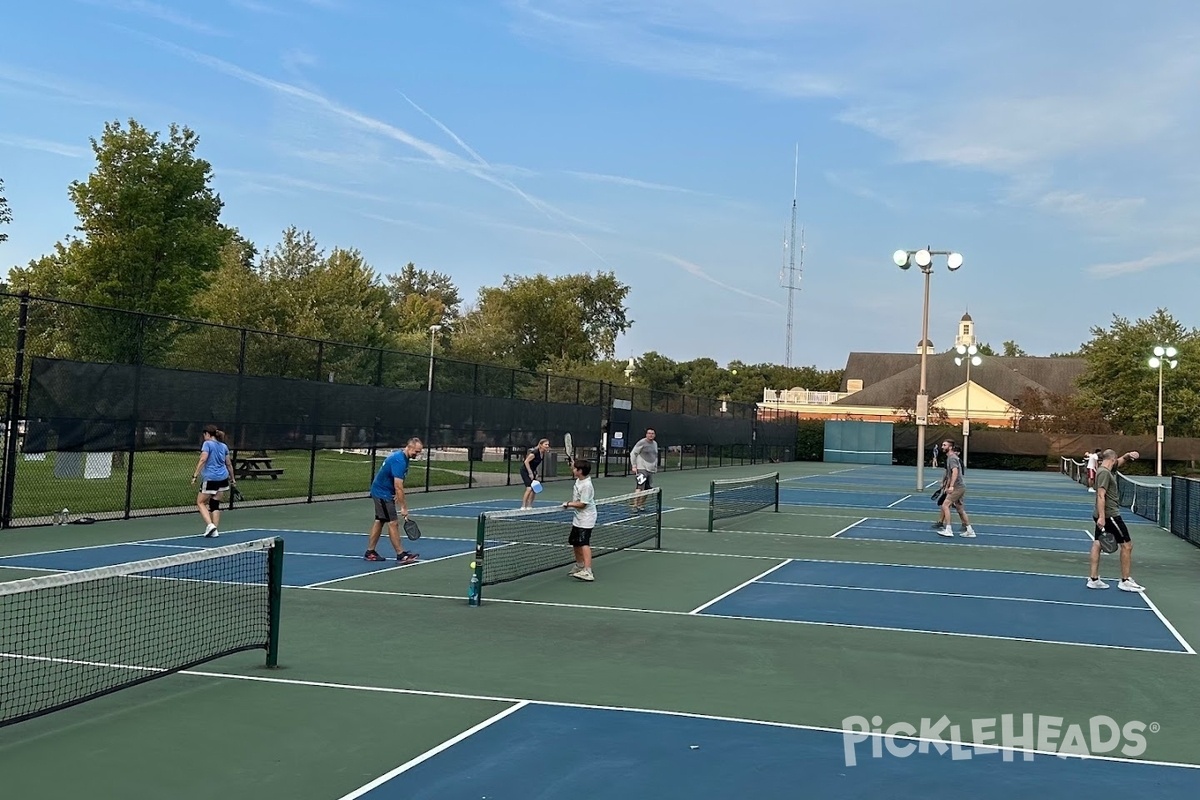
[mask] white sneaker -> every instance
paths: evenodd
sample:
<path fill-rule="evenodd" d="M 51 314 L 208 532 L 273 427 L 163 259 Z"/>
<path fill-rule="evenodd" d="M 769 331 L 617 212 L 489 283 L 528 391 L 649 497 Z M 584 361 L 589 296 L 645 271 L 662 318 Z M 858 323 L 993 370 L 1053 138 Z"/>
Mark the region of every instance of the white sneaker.
<path fill-rule="evenodd" d="M 1087 582 L 1087 588 L 1092 589 L 1105 589 L 1109 588 L 1109 585 L 1101 579 L 1093 579 L 1089 578 Z"/>
<path fill-rule="evenodd" d="M 1124 591 L 1133 592 L 1144 592 L 1145 588 L 1138 584 L 1131 578 L 1120 581 L 1118 584 L 1118 588 Z"/>
<path fill-rule="evenodd" d="M 594 577 L 591 569 L 584 569 L 572 573 L 572 577 L 582 581 L 593 581 Z"/>
<path fill-rule="evenodd" d="M 940 528 L 936 531 L 939 536 L 953 538 L 954 534 L 951 527 L 947 526 L 948 527 Z"/>
<path fill-rule="evenodd" d="M 571 568 L 568 573 L 570 576 L 574 576 L 578 573 L 582 571 L 583 567 L 580 564 L 576 563 Z"/>
<path fill-rule="evenodd" d="M 217 538 L 219 535 L 218 530 L 216 525 L 211 523 L 206 526 L 204 534 L 203 534 L 205 538 Z"/>
<path fill-rule="evenodd" d="M 1089 488 L 1088 491 L 1090 493 L 1096 493 L 1096 489 L 1094 488 Z"/>
<path fill-rule="evenodd" d="M 968 525 L 967 528 L 960 533 L 960 537 L 967 538 L 972 538 L 976 537 L 976 533 L 971 526 Z"/>

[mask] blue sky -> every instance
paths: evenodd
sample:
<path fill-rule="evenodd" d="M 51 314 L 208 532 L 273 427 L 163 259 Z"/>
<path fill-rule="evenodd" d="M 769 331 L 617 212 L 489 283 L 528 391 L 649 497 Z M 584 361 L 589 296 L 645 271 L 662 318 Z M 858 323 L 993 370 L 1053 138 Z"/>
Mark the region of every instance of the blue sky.
<path fill-rule="evenodd" d="M 20 265 L 50 250 L 75 224 L 66 186 L 93 166 L 88 141 L 109 120 L 134 118 L 156 130 L 178 121 L 199 132 L 201 154 L 213 163 L 226 221 L 265 249 L 291 224 L 312 231 L 324 247 L 356 247 L 384 274 L 411 262 L 450 274 L 469 298 L 504 275 L 612 270 L 630 286 L 632 329 L 619 343 L 619 357 L 655 350 L 673 358 L 784 362 L 787 294 L 779 283 L 793 194 L 793 157 L 799 146 L 798 209 L 805 237 L 802 290 L 796 294 L 793 363 L 839 369 L 850 351 L 914 351 L 921 325 L 921 276 L 891 265 L 893 250 L 926 246 L 963 252 L 966 265 L 951 275 L 939 259 L 932 283 L 931 338 L 939 349 L 950 346 L 956 320 L 969 308 L 983 341 L 1015 340 L 1033 355 L 1072 350 L 1116 312 L 1137 319 L 1165 306 L 1188 327 L 1196 326 L 1200 227 L 1200 153 L 1195 140 L 1200 102 L 1200 6 L 1192 2 L 1085 2 L 1008 0 L 1003 3 L 762 0 L 210 0 L 46 0 L 6 9 L 0 67 L 0 170 L 15 217 L 0 265 Z"/>

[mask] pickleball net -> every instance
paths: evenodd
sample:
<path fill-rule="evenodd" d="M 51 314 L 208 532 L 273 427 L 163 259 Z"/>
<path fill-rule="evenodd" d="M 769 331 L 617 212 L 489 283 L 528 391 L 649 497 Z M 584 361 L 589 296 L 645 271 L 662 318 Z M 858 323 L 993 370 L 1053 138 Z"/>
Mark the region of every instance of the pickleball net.
<path fill-rule="evenodd" d="M 715 522 L 768 509 L 779 512 L 779 472 L 770 474 L 740 479 L 713 480 L 710 485 L 708 531 L 713 531 Z"/>
<path fill-rule="evenodd" d="M 273 538 L 175 554 L 142 561 L 0 583 L 0 727 L 65 708 L 240 651 L 264 649 L 268 667 L 277 663 L 283 539 Z"/>
<path fill-rule="evenodd" d="M 575 563 L 574 551 L 568 540 L 574 516 L 573 510 L 553 507 L 483 512 L 478 518 L 475 560 L 475 572 L 481 587 L 511 581 Z M 593 559 L 628 549 L 661 549 L 662 495 L 658 487 L 650 490 L 596 500 L 597 519 L 590 542 Z"/>

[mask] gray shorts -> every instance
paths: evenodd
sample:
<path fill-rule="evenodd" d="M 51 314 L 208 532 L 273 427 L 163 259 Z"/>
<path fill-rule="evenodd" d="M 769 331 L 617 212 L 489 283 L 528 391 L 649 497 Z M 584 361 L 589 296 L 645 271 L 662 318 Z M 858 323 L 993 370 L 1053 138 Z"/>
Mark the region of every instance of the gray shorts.
<path fill-rule="evenodd" d="M 372 498 L 374 502 L 375 520 L 382 522 L 394 522 L 398 520 L 398 511 L 394 500 L 385 500 L 378 498 Z"/>

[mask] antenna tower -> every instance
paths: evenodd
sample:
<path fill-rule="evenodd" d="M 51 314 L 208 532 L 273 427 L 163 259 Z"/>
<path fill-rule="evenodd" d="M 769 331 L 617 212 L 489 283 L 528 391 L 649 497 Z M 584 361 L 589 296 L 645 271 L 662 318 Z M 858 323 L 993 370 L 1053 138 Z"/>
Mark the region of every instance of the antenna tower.
<path fill-rule="evenodd" d="M 799 280 L 802 279 L 804 243 L 803 229 L 801 229 L 799 248 L 800 265 L 798 269 L 796 261 L 798 173 L 798 142 L 796 148 L 793 198 L 790 231 L 785 237 L 785 266 L 780 275 L 781 285 L 788 293 L 786 332 L 785 366 L 792 367 L 792 350 L 794 330 L 794 294 L 800 290 Z"/>

